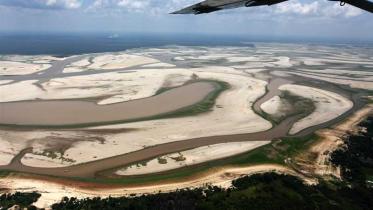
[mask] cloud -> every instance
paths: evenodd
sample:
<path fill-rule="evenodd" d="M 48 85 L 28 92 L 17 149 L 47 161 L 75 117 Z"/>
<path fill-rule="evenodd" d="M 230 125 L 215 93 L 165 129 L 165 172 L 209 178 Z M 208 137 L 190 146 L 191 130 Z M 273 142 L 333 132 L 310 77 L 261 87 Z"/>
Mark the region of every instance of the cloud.
<path fill-rule="evenodd" d="M 86 11 L 93 12 L 100 10 L 126 10 L 130 12 L 141 12 L 146 10 L 149 8 L 151 1 L 149 0 L 94 0 L 91 4 L 87 6 Z"/>
<path fill-rule="evenodd" d="M 301 2 L 296 0 L 292 1 L 288 1 L 284 3 L 275 6 L 274 13 L 279 14 L 290 16 L 293 15 L 308 16 L 318 18 L 334 18 L 343 17 L 348 18 L 358 16 L 364 13 L 361 9 L 355 7 L 347 4 L 345 6 L 341 7 L 338 2 L 318 1 L 314 1 L 309 3 L 305 2 Z"/>
<path fill-rule="evenodd" d="M 324 13 L 331 17 L 342 16 L 340 15 L 347 17 L 354 17 L 363 14 L 363 10 L 360 9 L 353 6 L 351 6 L 347 4 L 346 5 L 342 7 L 338 4 L 333 4 L 333 5 L 329 7 L 324 9 Z"/>
<path fill-rule="evenodd" d="M 59 7 L 71 9 L 75 9 L 81 7 L 82 3 L 78 0 L 47 0 L 46 5 L 50 7 Z"/>
<path fill-rule="evenodd" d="M 304 15 L 316 14 L 318 12 L 319 8 L 319 2 L 316 1 L 311 3 L 301 3 L 298 1 L 287 1 L 289 2 L 282 3 L 277 5 L 275 11 L 276 13 L 285 14 L 290 13 Z"/>
<path fill-rule="evenodd" d="M 0 0 L 0 5 L 25 8 L 42 9 L 75 9 L 80 8 L 82 4 L 82 0 Z"/>
<path fill-rule="evenodd" d="M 146 13 L 150 15 L 155 15 L 168 14 L 168 13 L 201 1 L 203 0 L 95 0 L 90 2 L 87 6 L 86 11 L 92 12 L 100 10 L 106 10 L 110 9 L 114 11 L 115 10 L 120 10 L 125 11 L 129 13 L 133 12 L 138 13 Z"/>
<path fill-rule="evenodd" d="M 223 34 L 243 34 L 254 37 L 277 36 L 284 37 L 288 36 L 323 37 L 346 37 L 351 40 L 357 37 L 368 37 L 371 41 L 372 23 L 370 14 L 348 5 L 340 7 L 338 2 L 332 2 L 325 0 L 294 0 L 271 6 L 265 6 L 227 10 L 209 14 L 199 15 L 169 15 L 170 12 L 174 11 L 201 1 L 202 0 L 69 0 L 0 0 L 0 31 L 23 31 L 41 32 L 45 31 L 56 32 L 62 31 L 67 32 L 97 32 L 110 34 L 131 32 L 190 33 Z M 32 9 L 19 9 L 23 7 Z"/>
<path fill-rule="evenodd" d="M 140 10 L 147 8 L 149 5 L 149 1 L 143 0 L 119 0 L 117 4 L 118 6 L 123 7 L 127 9 L 131 9 Z"/>
<path fill-rule="evenodd" d="M 146 16 L 164 16 L 171 12 L 196 3 L 203 0 L 0 0 L 0 5 L 16 7 L 43 9 L 81 9 L 86 12 L 99 15 L 111 15 L 123 13 L 129 14 L 134 13 L 142 14 Z M 332 2 L 324 0 L 290 0 L 285 2 L 268 7 L 264 6 L 252 8 L 246 8 L 231 10 L 225 10 L 221 12 L 205 15 L 207 17 L 230 16 L 240 18 L 248 17 L 258 19 L 267 19 L 271 17 L 276 17 L 279 22 L 282 19 L 290 20 L 298 18 L 301 16 L 309 18 L 341 18 L 339 17 L 349 18 L 358 16 L 364 13 L 360 9 L 347 5 L 341 8 L 338 2 Z"/>

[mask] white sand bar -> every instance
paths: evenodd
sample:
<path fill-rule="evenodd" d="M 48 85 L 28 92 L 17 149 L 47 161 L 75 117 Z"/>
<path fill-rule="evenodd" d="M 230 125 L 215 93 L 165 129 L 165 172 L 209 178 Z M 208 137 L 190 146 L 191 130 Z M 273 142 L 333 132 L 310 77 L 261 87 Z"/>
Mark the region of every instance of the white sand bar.
<path fill-rule="evenodd" d="M 69 165 L 69 162 L 62 160 L 64 159 L 57 158 L 53 158 L 53 159 L 46 156 L 29 153 L 28 153 L 21 159 L 22 164 L 35 167 L 44 167 L 46 163 L 47 163 L 49 167 L 59 167 L 71 165 L 71 162 Z"/>
<path fill-rule="evenodd" d="M 93 64 L 89 65 L 89 68 L 94 69 L 114 69 L 127 68 L 133 66 L 149 64 L 154 63 L 158 63 L 159 61 L 155 59 L 149 57 L 134 55 L 123 53 L 119 53 L 121 54 L 106 54 L 98 56 L 93 59 Z"/>
<path fill-rule="evenodd" d="M 35 80 L 28 80 L 7 85 L 0 86 L 0 94 L 1 92 L 0 102 L 4 102 L 41 99 L 70 99 L 77 98 L 104 97 L 96 103 L 103 105 L 133 100 L 152 96 L 161 88 L 165 80 L 169 78 L 169 75 L 180 75 L 179 80 L 182 78 L 179 84 L 185 82 L 190 79 L 192 72 L 187 70 L 173 69 L 166 69 L 161 71 L 156 69 L 150 69 L 145 71 L 139 71 L 124 73 L 114 72 L 89 75 L 76 76 L 52 79 L 49 81 L 41 84 L 42 89 L 34 85 Z"/>
<path fill-rule="evenodd" d="M 225 81 L 231 85 L 230 89 L 225 91 L 217 98 L 216 105 L 212 111 L 195 116 L 155 120 L 123 124 L 95 127 L 89 129 L 132 129 L 131 131 L 104 135 L 105 143 L 86 141 L 77 142 L 64 153 L 64 158 L 69 158 L 74 160 L 76 164 L 122 154 L 142 149 L 149 146 L 170 142 L 190 139 L 191 138 L 203 137 L 215 135 L 223 135 L 245 133 L 263 131 L 271 128 L 271 123 L 265 120 L 253 112 L 251 108 L 254 101 L 265 93 L 266 82 L 246 76 L 247 75 L 228 67 L 213 67 L 209 68 L 197 68 L 192 70 L 200 79 L 209 79 Z M 44 165 L 44 167 L 52 167 L 57 163 L 53 160 L 48 160 L 30 156 L 27 157 L 34 158 L 35 161 L 27 160 L 27 165 Z M 59 166 L 62 166 L 72 163 L 64 163 Z M 62 131 L 58 131 L 62 136 Z"/>
<path fill-rule="evenodd" d="M 238 142 L 217 144 L 206 146 L 196 148 L 178 153 L 174 153 L 150 160 L 143 165 L 140 164 L 132 165 L 126 168 L 118 170 L 115 174 L 122 175 L 136 175 L 152 173 L 160 172 L 170 170 L 200 163 L 212 160 L 231 156 L 245 152 L 269 143 L 271 141 L 251 141 L 249 142 Z"/>
<path fill-rule="evenodd" d="M 165 183 L 142 186 L 111 188 L 96 188 L 81 188 L 77 185 L 66 185 L 63 183 L 55 183 L 42 180 L 24 178 L 12 176 L 0 179 L 0 185 L 6 188 L 10 188 L 12 193 L 17 192 L 38 192 L 42 195 L 34 205 L 40 208 L 44 208 L 49 209 L 52 204 L 60 201 L 63 197 L 67 195 L 78 198 L 78 199 L 98 197 L 104 198 L 109 196 L 113 197 L 124 196 L 129 196 L 133 194 L 139 195 L 152 193 L 169 192 L 179 189 L 201 187 L 206 187 L 206 185 L 211 185 L 223 187 L 231 187 L 232 181 L 245 175 L 251 175 L 256 173 L 275 172 L 296 175 L 300 176 L 290 169 L 280 165 L 272 165 L 266 164 L 264 165 L 254 165 L 254 166 L 222 168 L 202 176 L 196 177 L 191 180 L 188 180 L 175 183 Z M 307 179 L 307 183 L 315 183 L 313 180 Z"/>
<path fill-rule="evenodd" d="M 326 81 L 337 84 L 349 85 L 350 87 L 355 88 L 371 90 L 373 90 L 373 79 L 370 75 L 368 79 L 366 78 L 365 77 L 365 81 L 361 80 L 352 80 L 349 78 L 338 78 L 337 76 L 329 78 L 321 74 L 312 74 L 314 75 L 301 73 L 293 72 L 289 72 L 292 74 L 293 74 L 310 78 L 311 79 L 316 79 Z M 370 82 L 369 79 L 369 78 L 371 78 Z"/>
<path fill-rule="evenodd" d="M 179 118 L 174 118 L 148 121 L 116 125 L 100 126 L 95 129 L 131 128 L 136 130 L 129 132 L 112 135 L 107 135 L 105 144 L 101 144 L 96 142 L 79 142 L 73 147 L 67 150 L 64 154 L 74 159 L 79 163 L 92 160 L 92 156 L 96 156 L 100 159 L 141 149 L 145 147 L 170 142 L 215 135 L 221 135 L 246 133 L 262 131 L 272 128 L 271 123 L 256 115 L 251 108 L 254 101 L 265 93 L 265 88 L 266 82 L 241 75 L 229 74 L 230 68 L 222 68 L 216 68 L 200 69 L 201 72 L 195 73 L 201 78 L 222 80 L 228 82 L 232 87 L 228 90 L 224 92 L 217 98 L 216 105 L 212 111 L 202 115 Z M 220 71 L 215 73 L 205 71 L 214 71 Z M 229 71 L 223 74 L 222 71 Z"/>
<path fill-rule="evenodd" d="M 280 109 L 280 108 L 282 104 L 281 99 L 279 96 L 275 96 L 270 99 L 262 104 L 260 108 L 265 112 L 269 114 L 273 115 L 277 114 Z"/>
<path fill-rule="evenodd" d="M 46 69 L 50 67 L 52 65 L 46 64 L 36 64 L 19 62 L 11 61 L 0 61 L 0 75 L 25 75 L 35 73 Z"/>
<path fill-rule="evenodd" d="M 282 85 L 279 89 L 288 91 L 295 95 L 298 95 L 303 97 L 308 98 L 314 101 L 316 108 L 314 112 L 308 116 L 295 123 L 291 129 L 289 133 L 294 134 L 306 128 L 326 122 L 335 118 L 339 116 L 353 107 L 353 102 L 337 94 L 332 92 L 310 87 L 298 85 L 289 84 L 287 85 Z"/>
<path fill-rule="evenodd" d="M 257 72 L 265 70 L 276 71 L 276 76 L 285 76 L 295 74 L 311 78 L 324 80 L 338 84 L 346 84 L 356 88 L 373 89 L 372 72 L 368 68 L 372 66 L 371 50 L 352 47 L 346 48 L 292 44 L 254 43 L 256 47 L 189 47 L 171 46 L 159 49 L 134 49 L 118 53 L 103 53 L 86 55 L 90 58 L 78 61 L 68 67 L 72 71 L 87 71 L 87 75 L 79 74 L 55 78 L 36 86 L 37 80 L 22 81 L 7 85 L 3 82 L 0 88 L 0 98 L 2 102 L 9 101 L 43 99 L 61 99 L 95 97 L 98 104 L 107 104 L 143 98 L 153 95 L 161 87 L 170 87 L 180 85 L 195 75 L 199 78 L 220 80 L 229 83 L 232 87 L 217 98 L 216 105 L 211 112 L 189 117 L 155 120 L 125 124 L 103 126 L 89 129 L 120 130 L 115 132 L 94 133 L 96 137 L 105 138 L 104 144 L 97 141 L 87 141 L 83 138 L 78 139 L 65 153 L 64 158 L 72 158 L 78 163 L 86 162 L 139 150 L 148 146 L 200 137 L 256 132 L 269 129 L 271 124 L 257 115 L 252 110 L 253 101 L 265 94 L 266 82 L 255 78 L 269 79 L 266 75 Z M 293 133 L 304 128 L 333 119 L 350 108 L 352 103 L 337 94 L 302 86 L 286 86 L 296 94 L 316 100 L 316 112 L 294 124 Z M 12 137 L 14 142 L 22 140 L 39 152 L 47 147 L 49 140 L 42 139 L 35 143 L 35 136 L 46 135 L 46 130 L 32 130 L 26 136 L 24 131 L 13 131 L 20 135 Z M 28 155 L 27 165 L 41 165 L 45 167 L 70 164 L 56 160 L 51 160 L 35 155 Z M 272 98 L 261 107 L 268 113 L 281 112 L 281 107 L 277 98 Z M 2 60 L 35 64 L 37 57 L 30 60 L 21 57 L 9 57 L 0 56 Z M 14 154 L 23 147 L 13 145 L 4 149 L 3 153 Z M 66 131 L 58 130 L 53 135 L 67 136 Z M 356 68 L 357 64 L 365 65 L 365 68 Z M 52 58 L 45 57 L 45 61 L 50 63 Z M 103 70 L 97 73 L 100 69 L 112 69 L 110 72 Z M 4 135 L 0 133 L 0 140 L 4 140 Z M 131 67 L 125 70 L 115 69 Z"/>

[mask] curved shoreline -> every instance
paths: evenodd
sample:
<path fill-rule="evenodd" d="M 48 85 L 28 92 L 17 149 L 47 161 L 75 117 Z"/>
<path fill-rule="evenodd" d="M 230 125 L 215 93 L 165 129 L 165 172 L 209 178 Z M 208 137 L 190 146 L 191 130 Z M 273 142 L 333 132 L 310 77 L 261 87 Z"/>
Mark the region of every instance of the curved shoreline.
<path fill-rule="evenodd" d="M 116 168 L 157 157 L 163 155 L 171 153 L 178 152 L 203 146 L 220 143 L 247 141 L 266 141 L 289 136 L 288 131 L 294 123 L 304 116 L 296 115 L 287 118 L 275 126 L 268 130 L 260 132 L 229 135 L 203 137 L 179 141 L 160 144 L 140 150 L 120 155 L 71 166 L 56 168 L 51 168 L 31 167 L 23 165 L 21 162 L 23 155 L 28 152 L 29 148 L 25 149 L 16 156 L 8 166 L 0 166 L 0 170 L 6 170 L 55 176 L 64 177 L 79 177 L 94 178 L 100 172 Z M 354 105 L 353 108 L 339 117 L 324 123 L 303 130 L 292 137 L 300 137 L 308 135 L 321 128 L 324 128 L 334 124 L 354 112 L 354 110 L 358 109 L 364 104 L 359 97 L 348 97 L 354 101 Z M 276 82 L 277 84 L 268 85 L 270 88 L 266 94 L 254 103 L 254 107 L 259 107 L 264 101 L 260 99 L 276 95 L 279 86 L 283 84 L 282 82 Z M 342 92 L 346 95 L 346 92 L 341 89 L 338 90 Z M 294 81 L 301 80 L 301 79 L 297 77 Z M 292 80 L 284 80 L 290 82 Z"/>
<path fill-rule="evenodd" d="M 98 105 L 93 102 L 74 100 L 58 100 L 36 101 L 25 101 L 0 103 L 0 108 L 1 114 L 0 125 L 5 126 L 42 127 L 74 127 L 81 126 L 110 124 L 117 122 L 133 121 L 144 118 L 150 118 L 170 113 L 176 112 L 181 109 L 191 106 L 204 100 L 208 95 L 217 90 L 217 84 L 212 81 L 199 81 L 174 88 L 154 96 L 142 99 L 107 105 Z"/>
<path fill-rule="evenodd" d="M 317 180 L 299 173 L 291 168 L 276 164 L 258 164 L 260 165 L 234 166 L 228 165 L 222 166 L 190 176 L 181 179 L 173 180 L 162 180 L 162 182 L 156 182 L 140 184 L 122 185 L 116 185 L 92 182 L 82 182 L 81 180 L 67 179 L 63 179 L 56 177 L 27 174 L 19 174 L 11 175 L 0 180 L 1 184 L 6 189 L 11 189 L 11 192 L 21 191 L 22 192 L 31 192 L 36 189 L 49 189 L 48 193 L 43 191 L 43 195 L 37 204 L 38 207 L 46 207 L 61 199 L 61 193 L 65 194 L 69 194 L 79 198 L 93 197 L 122 196 L 130 196 L 146 194 L 151 194 L 160 192 L 167 192 L 185 188 L 204 187 L 208 184 L 209 185 L 226 187 L 230 186 L 231 181 L 244 175 L 248 175 L 260 173 L 271 172 L 290 174 L 297 176 L 309 184 L 314 184 Z M 341 136 L 340 129 L 346 131 L 357 122 L 362 119 L 363 109 L 340 124 L 332 128 L 337 130 Z M 371 114 L 373 106 L 371 105 L 368 107 Z M 320 131 L 326 133 L 329 129 Z"/>

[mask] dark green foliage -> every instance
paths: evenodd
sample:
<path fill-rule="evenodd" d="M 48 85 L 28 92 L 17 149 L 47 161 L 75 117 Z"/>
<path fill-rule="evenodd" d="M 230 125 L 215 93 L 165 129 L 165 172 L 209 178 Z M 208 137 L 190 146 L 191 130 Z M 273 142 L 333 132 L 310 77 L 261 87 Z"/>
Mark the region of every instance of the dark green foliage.
<path fill-rule="evenodd" d="M 22 208 L 35 209 L 35 207 L 31 206 L 30 205 L 38 200 L 38 199 L 41 195 L 38 193 L 32 192 L 34 193 L 23 193 L 17 192 L 14 194 L 4 194 L 0 196 L 0 210 L 5 210 L 15 205 L 19 205 Z"/>
<path fill-rule="evenodd" d="M 278 124 L 285 119 L 289 117 L 297 115 L 305 117 L 312 113 L 315 109 L 316 108 L 314 103 L 315 102 L 310 99 L 306 98 L 296 95 L 293 94 L 288 91 L 282 91 L 280 95 L 279 96 L 284 104 L 280 107 L 279 113 L 275 114 L 269 114 L 263 111 L 255 112 L 258 114 L 269 121 L 273 124 Z"/>
<path fill-rule="evenodd" d="M 195 190 L 181 190 L 176 192 L 170 193 L 151 195 L 144 195 L 139 197 L 129 198 L 125 197 L 117 198 L 113 198 L 111 197 L 104 199 L 97 198 L 78 200 L 75 198 L 65 198 L 59 203 L 52 206 L 53 209 L 63 209 L 70 210 L 77 209 L 94 210 L 98 209 L 102 210 L 127 209 L 132 210 L 165 209 L 186 210 L 195 209 L 195 202 L 203 198 L 202 190 L 199 189 Z"/>
<path fill-rule="evenodd" d="M 238 179 L 233 182 L 233 187 L 226 190 L 218 187 L 209 187 L 206 189 L 187 189 L 169 193 L 160 193 L 152 195 L 143 195 L 138 197 L 100 198 L 89 198 L 80 200 L 75 198 L 63 198 L 61 202 L 52 205 L 52 209 L 59 210 L 121 210 L 186 210 L 223 210 L 228 209 L 235 210 L 246 209 L 244 210 L 279 209 L 289 210 L 304 209 L 325 209 L 329 210 L 338 209 L 372 209 L 373 203 L 373 189 L 360 186 L 352 187 L 348 187 L 339 183 L 335 184 L 323 182 L 317 185 L 306 185 L 296 177 L 287 175 L 281 175 L 274 173 L 267 173 L 243 177 Z M 19 204 L 25 208 L 35 201 L 41 195 L 35 194 L 18 194 L 13 195 L 10 199 L 9 195 L 3 195 L 1 201 L 2 206 L 10 207 L 15 204 Z"/>
<path fill-rule="evenodd" d="M 296 177 L 285 175 L 280 175 L 273 173 L 260 174 L 243 177 L 233 181 L 233 187 L 227 190 L 216 187 L 211 187 L 204 189 L 182 190 L 170 193 L 162 193 L 131 198 L 126 197 L 101 199 L 99 198 L 78 200 L 74 198 L 65 198 L 62 202 L 53 205 L 53 209 L 59 210 L 82 209 L 88 210 L 92 209 L 129 209 L 133 210 L 140 209 L 145 209 L 166 210 L 170 209 L 181 210 L 227 210 L 243 209 L 247 210 L 274 209 L 278 210 L 305 209 L 325 209 L 329 210 L 346 209 L 360 209 L 364 210 L 373 209 L 373 189 L 365 185 L 365 175 L 363 172 L 372 165 L 372 157 L 373 153 L 372 140 L 372 118 L 369 118 L 360 125 L 366 128 L 366 132 L 361 133 L 360 135 L 347 137 L 345 147 L 333 153 L 331 159 L 333 163 L 342 167 L 343 171 L 343 175 L 346 179 L 347 183 L 353 183 L 350 187 L 343 182 L 334 183 L 321 181 L 318 185 L 306 185 Z M 276 146 L 281 147 L 281 143 Z"/>
<path fill-rule="evenodd" d="M 276 123 L 278 123 L 285 119 L 289 117 L 289 116 L 300 115 L 304 117 L 307 116 L 312 113 L 315 109 L 316 108 L 314 102 L 310 99 L 306 98 L 296 95 L 292 94 L 288 91 L 282 91 L 280 97 L 288 103 L 287 106 L 292 108 L 290 108 L 290 110 L 285 111 L 286 114 L 278 119 L 275 119 Z"/>
<path fill-rule="evenodd" d="M 364 121 L 360 124 L 365 130 L 357 135 L 352 135 L 348 136 L 344 139 L 344 143 L 343 147 L 335 151 L 331 155 L 331 162 L 335 165 L 341 167 L 341 175 L 345 180 L 354 184 L 365 184 L 366 176 L 371 174 L 364 173 L 373 168 L 373 117 L 370 117 Z"/>
<path fill-rule="evenodd" d="M 56 210 L 72 210 L 77 209 L 92 210 L 96 209 L 105 210 L 113 209 L 144 210 L 152 209 L 157 210 L 224 210 L 228 209 L 235 210 L 243 209 L 247 210 L 274 209 L 294 210 L 299 209 L 326 209 L 330 210 L 337 209 L 372 209 L 373 203 L 373 190 L 365 187 L 358 187 L 350 188 L 340 184 L 336 185 L 328 183 L 321 183 L 315 186 L 305 185 L 302 181 L 295 177 L 287 175 L 281 175 L 274 173 L 267 173 L 243 177 L 234 181 L 232 188 L 226 190 L 216 187 L 209 187 L 206 189 L 192 189 L 181 190 L 170 193 L 161 193 L 153 195 L 143 195 L 139 197 L 132 197 L 111 198 L 102 199 L 98 198 L 78 200 L 74 198 L 65 198 L 59 203 L 53 205 L 52 208 Z"/>

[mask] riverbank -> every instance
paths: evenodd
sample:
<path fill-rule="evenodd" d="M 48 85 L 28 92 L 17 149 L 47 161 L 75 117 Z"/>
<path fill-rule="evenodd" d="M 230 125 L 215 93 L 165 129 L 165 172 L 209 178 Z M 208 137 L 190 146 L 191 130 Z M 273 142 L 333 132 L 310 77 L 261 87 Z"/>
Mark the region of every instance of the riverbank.
<path fill-rule="evenodd" d="M 182 179 L 168 183 L 165 179 L 163 183 L 148 185 L 143 185 L 128 187 L 123 187 L 94 183 L 84 183 L 71 180 L 61 180 L 51 177 L 49 178 L 31 175 L 13 174 L 0 179 L 0 186 L 3 188 L 12 189 L 11 193 L 17 191 L 26 192 L 30 192 L 36 189 L 49 189 L 47 193 L 42 193 L 42 196 L 36 204 L 39 207 L 44 207 L 59 201 L 62 195 L 68 194 L 73 197 L 81 198 L 86 197 L 91 197 L 122 196 L 138 194 L 156 193 L 160 191 L 165 192 L 173 191 L 177 189 L 188 188 L 202 187 L 208 184 L 224 187 L 230 186 L 231 181 L 244 175 L 268 172 L 274 171 L 278 173 L 283 173 L 298 176 L 308 183 L 313 184 L 316 180 L 300 173 L 293 169 L 283 165 L 273 164 L 260 164 L 249 166 L 230 166 L 214 168 L 190 177 L 186 179 Z M 325 163 L 325 151 L 334 149 L 336 147 L 330 142 L 335 142 L 335 139 L 329 136 L 331 130 L 340 136 L 354 128 L 367 114 L 372 113 L 373 109 L 373 105 L 369 105 L 333 128 L 329 129 L 325 129 L 317 132 L 322 138 L 314 144 L 310 144 L 309 151 L 311 153 L 317 152 L 320 156 L 318 157 L 316 162 L 317 166 L 313 172 L 322 175 L 327 175 L 325 168 L 330 168 Z M 295 160 L 298 161 L 300 156 L 296 156 Z M 295 153 L 298 154 L 308 154 L 306 153 Z"/>

